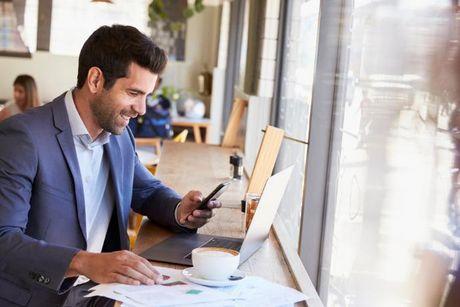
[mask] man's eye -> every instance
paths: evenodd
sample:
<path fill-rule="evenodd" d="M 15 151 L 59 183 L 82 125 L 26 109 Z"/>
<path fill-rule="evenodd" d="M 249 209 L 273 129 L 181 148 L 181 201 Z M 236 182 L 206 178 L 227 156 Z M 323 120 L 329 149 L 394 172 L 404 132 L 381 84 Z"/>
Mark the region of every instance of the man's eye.
<path fill-rule="evenodd" d="M 133 96 L 134 97 L 138 95 L 138 93 L 136 92 L 129 91 L 131 92 L 128 92 L 130 96 Z"/>

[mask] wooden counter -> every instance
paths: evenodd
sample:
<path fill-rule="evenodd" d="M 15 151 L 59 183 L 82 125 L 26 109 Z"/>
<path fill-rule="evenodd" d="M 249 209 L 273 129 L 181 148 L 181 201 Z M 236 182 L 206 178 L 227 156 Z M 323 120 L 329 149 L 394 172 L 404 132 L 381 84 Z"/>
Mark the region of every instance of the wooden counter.
<path fill-rule="evenodd" d="M 161 158 L 158 166 L 156 175 L 162 182 L 171 187 L 182 195 L 191 190 L 199 190 L 205 195 L 212 191 L 218 184 L 224 181 L 230 180 L 230 168 L 229 157 L 237 150 L 230 148 L 224 148 L 216 145 L 200 144 L 189 142 L 183 143 L 179 143 L 171 141 L 165 141 L 163 145 Z M 244 197 L 248 183 L 245 177 L 241 180 L 235 181 L 220 199 L 224 207 L 241 208 L 241 201 Z"/>
<path fill-rule="evenodd" d="M 205 194 L 212 190 L 217 184 L 228 178 L 229 170 L 229 157 L 235 150 L 206 144 L 165 142 L 163 148 L 156 176 L 166 184 L 182 194 L 194 189 L 200 190 Z M 297 288 L 285 260 L 279 244 L 271 229 L 269 238 L 260 249 L 243 264 L 239 268 L 250 275 L 259 276 L 288 287 Z M 240 209 L 240 201 L 244 196 L 248 181 L 245 179 L 234 184 L 222 197 L 223 208 L 216 210 L 216 216 L 206 225 L 198 230 L 199 233 L 238 237 L 244 237 L 242 225 L 243 219 L 243 214 Z M 144 219 L 134 250 L 138 254 L 144 251 L 153 245 L 169 237 L 172 233 Z M 184 266 L 157 262 L 152 262 L 154 265 L 179 269 L 185 268 Z"/>
<path fill-rule="evenodd" d="M 164 142 L 161 159 L 157 171 L 157 177 L 166 184 L 182 194 L 192 189 L 201 190 L 205 194 L 211 191 L 220 182 L 228 179 L 229 171 L 229 157 L 235 150 L 211 145 L 191 143 Z M 240 201 L 244 196 L 247 185 L 247 179 L 235 183 L 222 195 L 223 208 L 215 210 L 216 214 L 208 224 L 198 230 L 198 233 L 236 237 L 244 237 L 243 226 L 243 214 L 240 209 Z M 239 268 L 251 275 L 256 275 L 281 284 L 287 286 L 296 288 L 277 241 L 271 231 L 269 238 L 261 249 L 243 264 Z M 140 253 L 156 243 L 166 239 L 171 233 L 145 220 L 141 229 L 134 249 L 134 253 Z M 153 263 L 156 265 L 177 268 L 184 268 L 183 266 L 160 263 Z"/>

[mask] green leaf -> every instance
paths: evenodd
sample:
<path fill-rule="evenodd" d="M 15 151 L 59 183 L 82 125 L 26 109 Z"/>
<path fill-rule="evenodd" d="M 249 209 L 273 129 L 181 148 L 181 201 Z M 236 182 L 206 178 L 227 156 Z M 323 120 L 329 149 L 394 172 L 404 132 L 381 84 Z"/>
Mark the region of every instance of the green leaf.
<path fill-rule="evenodd" d="M 164 96 L 171 100 L 171 101 L 175 101 L 180 98 L 180 94 L 178 90 L 178 89 L 173 86 L 164 86 L 160 89 L 160 93 Z"/>
<path fill-rule="evenodd" d="M 150 18 L 152 22 L 154 22 L 161 18 L 162 19 L 167 19 L 168 16 L 167 15 L 164 10 L 164 5 L 163 0 L 153 0 L 149 5 L 148 10 L 149 18 Z"/>
<path fill-rule="evenodd" d="M 164 5 L 163 0 L 153 0 L 152 3 L 157 9 L 162 11 L 163 9 L 164 11 Z"/>
<path fill-rule="evenodd" d="M 165 1 L 168 1 L 168 5 L 174 5 L 174 0 L 152 0 L 148 7 L 148 14 L 151 24 L 152 24 L 161 19 L 164 20 L 169 20 L 169 16 L 167 14 L 165 10 Z M 204 0 L 195 0 L 194 3 L 183 10 L 182 14 L 186 19 L 192 17 L 196 13 L 198 13 L 204 10 Z M 170 25 L 171 30 L 176 31 L 180 31 L 183 25 L 180 26 L 175 24 L 176 25 Z"/>
<path fill-rule="evenodd" d="M 196 12 L 198 13 L 204 10 L 205 6 L 204 8 L 203 0 L 195 0 L 194 7 Z"/>
<path fill-rule="evenodd" d="M 171 24 L 170 22 L 170 27 L 171 31 L 178 32 L 182 30 L 183 28 L 183 23 L 181 22 L 172 22 Z"/>
<path fill-rule="evenodd" d="M 189 7 L 185 9 L 184 8 L 183 15 L 185 18 L 189 18 L 193 16 L 194 14 L 194 10 L 191 8 Z"/>
<path fill-rule="evenodd" d="M 158 16 L 155 10 L 150 6 L 149 5 L 148 11 L 148 15 L 150 19 L 150 20 L 153 24 L 158 18 Z"/>

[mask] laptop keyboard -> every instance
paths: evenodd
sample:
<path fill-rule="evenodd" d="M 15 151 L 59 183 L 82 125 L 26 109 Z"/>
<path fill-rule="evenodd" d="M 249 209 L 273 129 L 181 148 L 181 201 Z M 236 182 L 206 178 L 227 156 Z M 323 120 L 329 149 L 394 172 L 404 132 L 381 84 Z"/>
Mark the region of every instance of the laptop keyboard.
<path fill-rule="evenodd" d="M 238 251 L 240 250 L 242 243 L 242 242 L 228 240 L 226 239 L 216 238 L 212 238 L 212 239 L 200 247 L 217 247 L 230 249 Z M 191 253 L 190 253 L 183 258 L 190 259 L 191 259 Z"/>

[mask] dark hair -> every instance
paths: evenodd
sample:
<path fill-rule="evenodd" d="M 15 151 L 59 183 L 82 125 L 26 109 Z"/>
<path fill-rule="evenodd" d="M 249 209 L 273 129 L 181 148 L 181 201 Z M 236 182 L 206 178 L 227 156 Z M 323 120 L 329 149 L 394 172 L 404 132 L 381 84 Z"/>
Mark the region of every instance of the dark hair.
<path fill-rule="evenodd" d="M 13 83 L 13 85 L 19 85 L 23 87 L 25 92 L 26 102 L 25 109 L 36 107 L 40 105 L 37 88 L 36 83 L 33 77 L 29 75 L 25 74 L 22 74 L 17 76 Z"/>
<path fill-rule="evenodd" d="M 102 70 L 105 81 L 104 86 L 105 89 L 110 89 L 118 78 L 126 77 L 129 65 L 133 62 L 147 69 L 156 74 L 160 74 L 166 66 L 167 58 L 165 51 L 156 45 L 152 40 L 135 28 L 131 26 L 117 25 L 111 26 L 103 26 L 99 28 L 87 39 L 82 48 L 79 57 L 79 61 L 77 83 L 77 88 L 82 88 L 86 80 L 88 72 L 91 67 L 97 67 Z"/>

